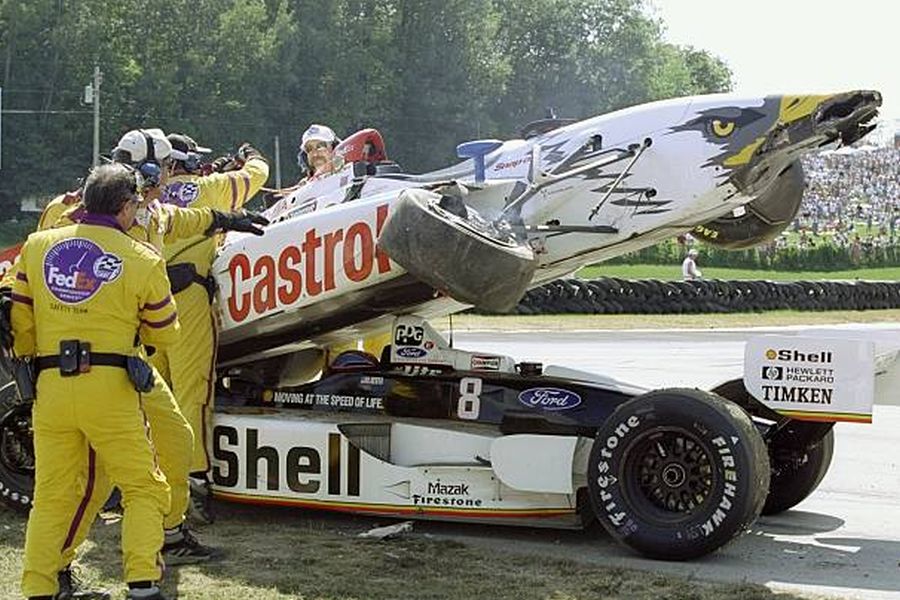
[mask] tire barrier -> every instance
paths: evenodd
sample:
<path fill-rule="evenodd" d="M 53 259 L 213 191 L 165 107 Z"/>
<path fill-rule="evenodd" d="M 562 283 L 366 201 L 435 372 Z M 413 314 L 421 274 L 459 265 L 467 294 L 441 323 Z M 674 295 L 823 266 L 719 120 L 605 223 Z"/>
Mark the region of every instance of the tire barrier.
<path fill-rule="evenodd" d="M 900 308 L 900 282 L 862 281 L 800 281 L 724 280 L 674 281 L 599 278 L 593 280 L 559 279 L 528 291 L 511 314 L 665 314 L 755 312 L 778 310 L 825 311 L 832 310 L 868 310 Z"/>

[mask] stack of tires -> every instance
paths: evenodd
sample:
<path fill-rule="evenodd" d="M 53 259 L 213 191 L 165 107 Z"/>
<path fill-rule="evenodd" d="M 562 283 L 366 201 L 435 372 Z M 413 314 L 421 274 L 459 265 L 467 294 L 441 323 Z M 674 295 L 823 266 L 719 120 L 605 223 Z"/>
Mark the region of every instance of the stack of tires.
<path fill-rule="evenodd" d="M 559 279 L 528 291 L 513 311 L 517 314 L 663 314 L 757 312 L 776 310 L 826 311 L 831 310 L 868 310 L 900 308 L 900 283 L 873 281 L 809 281 L 781 282 L 761 280 L 709 280 L 687 281 L 631 280 L 606 277 L 592 280 Z"/>

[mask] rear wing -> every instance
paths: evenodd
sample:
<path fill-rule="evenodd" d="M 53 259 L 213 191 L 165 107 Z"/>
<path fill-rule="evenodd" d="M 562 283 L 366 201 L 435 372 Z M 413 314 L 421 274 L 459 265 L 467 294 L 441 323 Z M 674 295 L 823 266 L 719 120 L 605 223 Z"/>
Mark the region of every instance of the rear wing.
<path fill-rule="evenodd" d="M 900 342 L 895 333 L 874 329 L 804 330 L 800 335 L 764 335 L 751 338 L 746 344 L 744 359 L 744 383 L 749 393 L 766 406 L 783 415 L 800 420 L 872 423 L 873 404 L 890 402 L 890 393 L 896 394 L 900 380 Z"/>

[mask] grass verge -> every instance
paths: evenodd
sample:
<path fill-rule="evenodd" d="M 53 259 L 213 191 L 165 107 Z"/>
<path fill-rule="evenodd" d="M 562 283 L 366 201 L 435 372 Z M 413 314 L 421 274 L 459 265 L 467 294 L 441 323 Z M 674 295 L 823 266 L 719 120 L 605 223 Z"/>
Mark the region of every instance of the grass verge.
<path fill-rule="evenodd" d="M 900 267 L 893 268 L 859 269 L 827 272 L 815 271 L 773 271 L 707 267 L 703 266 L 701 257 L 700 267 L 706 279 L 768 280 L 783 281 L 809 280 L 855 280 L 892 281 L 900 280 Z M 599 264 L 586 267 L 577 272 L 578 278 L 589 279 L 604 277 L 615 277 L 625 279 L 681 280 L 681 265 L 616 265 Z"/>
<path fill-rule="evenodd" d="M 508 599 L 537 598 L 557 600 L 594 599 L 684 599 L 789 600 L 798 596 L 775 594 L 763 586 L 747 584 L 718 584 L 661 574 L 585 565 L 576 561 L 518 556 L 513 549 L 507 554 L 416 533 L 385 542 L 358 538 L 356 534 L 380 523 L 370 519 L 271 508 L 221 505 L 219 519 L 203 536 L 205 542 L 227 549 L 227 557 L 219 563 L 168 570 L 163 590 L 184 600 L 248 599 L 252 600 L 315 599 L 466 599 L 477 598 Z M 118 553 L 119 525 L 97 525 L 79 564 L 86 579 L 114 590 L 113 597 L 124 596 L 124 586 L 119 583 L 121 565 Z M 18 598 L 25 518 L 0 507 L 0 598 Z"/>

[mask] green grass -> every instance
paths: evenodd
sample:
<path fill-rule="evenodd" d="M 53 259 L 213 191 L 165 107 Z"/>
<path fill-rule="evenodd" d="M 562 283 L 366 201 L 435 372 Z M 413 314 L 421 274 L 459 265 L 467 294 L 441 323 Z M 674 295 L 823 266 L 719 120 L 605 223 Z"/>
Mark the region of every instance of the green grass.
<path fill-rule="evenodd" d="M 900 280 L 900 267 L 822 272 L 818 271 L 776 271 L 703 267 L 702 260 L 699 266 L 705 279 L 724 279 L 795 280 L 869 280 L 892 281 Z M 606 265 L 602 264 L 585 267 L 576 273 L 579 278 L 590 279 L 602 277 L 615 277 L 625 279 L 681 280 L 681 265 Z"/>
<path fill-rule="evenodd" d="M 518 554 L 513 546 L 502 552 L 428 535 L 429 524 L 417 524 L 411 534 L 389 541 L 362 540 L 357 534 L 385 521 L 286 509 L 219 504 L 219 519 L 203 533 L 203 541 L 228 550 L 225 559 L 219 563 L 168 569 L 162 588 L 173 598 L 176 592 L 181 600 L 212 600 L 240 598 L 249 600 L 328 599 L 393 599 L 400 598 L 469 600 L 473 598 L 574 600 L 579 599 L 656 599 L 713 600 L 731 598 L 738 600 L 792 600 L 798 596 L 774 593 L 763 586 L 743 583 L 708 583 L 685 577 L 584 564 L 570 559 Z M 113 599 L 124 596 L 118 547 L 119 525 L 96 525 L 79 564 L 86 580 L 113 590 Z M 18 598 L 25 518 L 0 507 L 0 598 Z M 594 531 L 582 535 L 601 535 Z"/>

